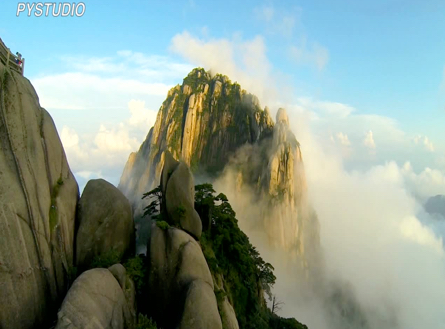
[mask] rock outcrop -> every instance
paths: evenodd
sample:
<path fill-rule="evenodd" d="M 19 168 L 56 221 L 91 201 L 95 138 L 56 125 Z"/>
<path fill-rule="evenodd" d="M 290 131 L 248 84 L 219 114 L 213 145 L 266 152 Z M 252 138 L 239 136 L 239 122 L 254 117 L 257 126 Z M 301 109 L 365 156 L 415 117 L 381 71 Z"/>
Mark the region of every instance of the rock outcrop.
<path fill-rule="evenodd" d="M 127 289 L 134 290 L 134 286 L 121 286 L 118 280 L 113 274 L 121 271 L 96 268 L 85 272 L 75 280 L 63 302 L 60 310 L 58 313 L 58 321 L 55 329 L 81 329 L 85 328 L 108 329 L 130 329 L 135 328 L 135 314 L 134 305 L 131 305 L 126 298 L 124 291 Z M 121 273 L 117 276 L 127 282 L 128 278 L 125 277 L 125 273 Z"/>
<path fill-rule="evenodd" d="M 289 119 L 285 110 L 280 108 L 277 113 L 275 125 L 267 108 L 261 109 L 258 99 L 245 91 L 236 83 L 231 83 L 227 77 L 218 74 L 213 77 L 202 69 L 194 69 L 184 80 L 182 86 L 176 86 L 170 90 L 158 113 L 157 120 L 138 152 L 131 154 L 120 181 L 119 188 L 129 198 L 136 215 L 136 222 L 145 204 L 140 200 L 143 193 L 153 189 L 159 182 L 162 168 L 166 162 L 164 150 L 170 151 L 174 159 L 181 160 L 190 167 L 192 172 L 196 175 L 205 177 L 206 181 L 214 183 L 214 178 L 231 173 L 234 186 L 233 191 L 228 191 L 225 184 L 225 192 L 232 201 L 235 210 L 240 214 L 245 210 L 245 203 L 236 200 L 245 200 L 246 194 L 257 207 L 259 214 L 240 216 L 241 220 L 251 221 L 247 226 L 266 233 L 271 246 L 283 250 L 306 269 L 318 261 L 319 245 L 319 230 L 317 217 L 307 200 L 307 190 L 302 155 L 300 145 L 289 126 Z M 165 177 L 160 184 L 165 184 Z"/>
<path fill-rule="evenodd" d="M 165 156 L 166 160 L 161 179 L 162 185 L 162 192 L 164 196 L 163 204 L 167 215 L 169 224 L 178 226 L 199 240 L 202 232 L 202 223 L 200 218 L 194 207 L 194 198 L 195 194 L 193 177 L 187 165 L 183 162 L 178 163 L 172 158 L 171 154 L 167 151 Z"/>
<path fill-rule="evenodd" d="M 81 269 L 88 269 L 95 256 L 99 256 L 106 253 L 115 252 L 118 259 L 122 259 L 123 256 L 132 253 L 134 248 L 134 225 L 131 207 L 129 202 L 123 194 L 113 185 L 102 179 L 95 179 L 88 182 L 79 201 L 78 212 L 78 224 L 79 226 L 76 238 L 76 264 Z"/>
<path fill-rule="evenodd" d="M 214 288 L 213 278 L 199 244 L 195 239 L 201 237 L 201 220 L 194 208 L 194 188 L 193 177 L 187 165 L 183 162 L 176 162 L 168 151 L 164 153 L 165 163 L 161 177 L 161 188 L 163 196 L 162 205 L 162 218 L 167 220 L 173 226 L 167 227 L 165 222 L 152 222 L 151 231 L 147 249 L 149 262 L 148 287 L 150 294 L 148 302 L 151 313 L 161 327 L 168 328 L 193 328 L 197 329 L 214 328 L 222 328 L 221 318 L 219 314 Z M 178 213 L 178 208 L 183 209 Z"/>
<path fill-rule="evenodd" d="M 273 125 L 268 110 L 262 110 L 256 97 L 247 93 L 236 83 L 232 83 L 226 76 L 218 75 L 213 77 L 202 69 L 194 69 L 184 80 L 182 86 L 178 85 L 170 90 L 158 113 L 155 125 L 148 134 L 146 139 L 137 153 L 131 154 L 126 165 L 118 187 L 128 198 L 132 203 L 137 214 L 141 212 L 143 205 L 139 203 L 142 194 L 152 189 L 158 184 L 164 163 L 163 151 L 169 150 L 175 159 L 182 159 L 191 169 L 193 173 L 204 172 L 211 174 L 221 171 L 230 158 L 240 146 L 246 143 L 253 143 L 272 133 Z"/>
<path fill-rule="evenodd" d="M 68 287 L 73 267 L 73 249 L 76 205 L 78 198 L 78 187 L 68 165 L 62 145 L 51 117 L 39 104 L 38 97 L 30 82 L 22 76 L 6 68 L 0 63 L 0 233 L 0 327 L 11 329 L 42 328 L 51 321 Z"/>
<path fill-rule="evenodd" d="M 213 291 L 214 287 L 212 277 L 201 249 L 199 245 L 194 238 L 182 230 L 172 227 L 163 230 L 153 221 L 148 247 L 148 255 L 150 260 L 148 280 L 148 289 L 150 293 L 149 308 L 161 327 L 169 328 L 179 325 L 180 328 L 222 328 L 221 321 L 218 311 L 216 298 Z"/>

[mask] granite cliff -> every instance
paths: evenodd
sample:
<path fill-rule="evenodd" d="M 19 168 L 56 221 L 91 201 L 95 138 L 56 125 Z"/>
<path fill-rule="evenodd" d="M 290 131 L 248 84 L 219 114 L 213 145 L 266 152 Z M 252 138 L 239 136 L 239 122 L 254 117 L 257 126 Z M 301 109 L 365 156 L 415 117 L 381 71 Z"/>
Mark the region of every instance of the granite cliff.
<path fill-rule="evenodd" d="M 229 170 L 235 173 L 236 192 L 243 193 L 244 187 L 254 191 L 253 201 L 260 209 L 260 214 L 254 225 L 263 227 L 269 238 L 269 245 L 283 249 L 300 262 L 303 268 L 308 268 L 309 259 L 315 260 L 319 244 L 318 221 L 315 213 L 307 202 L 306 182 L 300 145 L 289 127 L 289 120 L 285 110 L 280 108 L 277 112 L 275 124 L 267 107 L 261 108 L 257 97 L 243 90 L 238 83 L 232 83 L 229 78 L 220 74 L 212 75 L 200 67 L 190 72 L 181 85 L 177 85 L 171 89 L 159 110 L 155 124 L 150 130 L 139 151 L 130 155 L 121 178 L 118 188 L 125 194 L 132 204 L 138 225 L 138 217 L 145 205 L 141 200 L 142 194 L 158 186 L 165 159 L 163 153 L 167 149 L 176 159 L 188 164 L 199 182 L 199 176 L 212 181 Z"/>

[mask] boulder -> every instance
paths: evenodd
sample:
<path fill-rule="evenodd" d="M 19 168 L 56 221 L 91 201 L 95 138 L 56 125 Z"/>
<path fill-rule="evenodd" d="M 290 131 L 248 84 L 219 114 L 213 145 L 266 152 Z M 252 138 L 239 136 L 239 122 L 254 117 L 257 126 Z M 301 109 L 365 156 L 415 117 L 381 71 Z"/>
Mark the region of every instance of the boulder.
<path fill-rule="evenodd" d="M 208 283 L 199 279 L 193 281 L 188 287 L 183 314 L 179 327 L 179 329 L 187 329 L 191 328 L 198 329 L 215 329 L 222 328 L 221 318 L 219 314 L 215 295 L 212 287 Z"/>
<path fill-rule="evenodd" d="M 21 329 L 46 327 L 66 293 L 73 267 L 73 253 L 76 205 L 79 197 L 78 186 L 67 162 L 66 156 L 52 118 L 39 104 L 38 97 L 33 87 L 25 77 L 8 69 L 0 61 L 0 250 L 0 328 Z"/>
<path fill-rule="evenodd" d="M 209 317 L 214 320 L 204 320 L 208 323 L 220 323 L 216 300 L 213 292 L 214 286 L 211 274 L 201 249 L 199 245 L 193 237 L 181 230 L 173 227 L 162 229 L 153 221 L 148 247 L 150 264 L 148 278 L 148 288 L 150 295 L 148 302 L 149 308 L 161 327 L 174 327 L 181 323 L 181 327 L 185 328 L 182 323 L 188 323 L 197 317 L 197 313 L 185 314 L 185 310 L 189 310 L 192 304 L 196 303 L 200 305 L 203 318 Z M 222 326 L 210 327 L 209 328 L 218 328 Z M 202 328 L 193 326 L 189 328 Z"/>
<path fill-rule="evenodd" d="M 133 306 L 128 304 L 123 290 L 114 276 L 108 269 L 101 269 L 97 268 L 85 272 L 76 279 L 64 300 L 58 315 L 58 320 L 55 329 L 81 329 L 85 328 L 106 329 L 130 329 L 135 328 L 135 319 Z"/>
<path fill-rule="evenodd" d="M 115 264 L 107 268 L 113 275 L 116 279 L 120 285 L 124 293 L 126 301 L 129 306 L 132 317 L 136 320 L 136 292 L 135 285 L 132 279 L 128 276 L 127 276 L 125 267 L 121 264 Z"/>
<path fill-rule="evenodd" d="M 239 329 L 239 326 L 235 311 L 234 310 L 227 297 L 228 296 L 225 296 L 223 301 L 219 304 L 219 308 L 222 322 L 222 325 L 224 329 Z"/>
<path fill-rule="evenodd" d="M 111 266 L 108 269 L 113 275 L 119 283 L 122 289 L 126 288 L 125 287 L 126 281 L 126 271 L 125 267 L 121 264 L 115 264 Z"/>
<path fill-rule="evenodd" d="M 115 252 L 114 256 L 121 260 L 124 255 L 134 252 L 134 225 L 130 203 L 122 193 L 113 185 L 102 179 L 95 179 L 88 182 L 83 192 L 79 202 L 78 211 L 78 223 L 79 227 L 76 238 L 76 261 L 77 265 L 81 270 L 89 268 L 93 259 L 98 256 Z"/>
<path fill-rule="evenodd" d="M 164 196 L 165 204 L 170 224 L 178 226 L 199 240 L 202 232 L 202 223 L 200 218 L 194 207 L 194 180 L 189 168 L 185 163 L 181 162 L 179 164 L 173 172 L 167 182 L 166 192 Z"/>
<path fill-rule="evenodd" d="M 164 166 L 161 175 L 161 190 L 164 195 L 165 195 L 167 186 L 167 182 L 169 179 L 174 170 L 178 167 L 179 163 L 179 162 L 175 160 L 169 151 L 165 151 L 164 154 Z"/>

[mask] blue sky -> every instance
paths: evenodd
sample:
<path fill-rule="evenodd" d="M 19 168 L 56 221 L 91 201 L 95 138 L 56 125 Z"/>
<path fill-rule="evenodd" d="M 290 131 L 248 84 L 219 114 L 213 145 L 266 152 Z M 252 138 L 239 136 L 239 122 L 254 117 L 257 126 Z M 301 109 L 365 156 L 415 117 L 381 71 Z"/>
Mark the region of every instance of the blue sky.
<path fill-rule="evenodd" d="M 401 166 L 408 161 L 418 175 L 428 168 L 438 171 L 442 175 L 445 170 L 445 81 L 445 4 L 441 1 L 344 1 L 160 1 L 97 1 L 84 1 L 87 9 L 82 17 L 28 17 L 25 12 L 16 17 L 18 1 L 9 1 L 0 5 L 0 36 L 13 52 L 20 51 L 26 59 L 26 74 L 37 90 L 41 103 L 53 116 L 65 146 L 73 170 L 80 180 L 98 175 L 103 176 L 116 184 L 129 153 L 137 149 L 155 119 L 156 112 L 170 87 L 180 82 L 190 69 L 199 65 L 228 75 L 259 96 L 263 105 L 270 105 L 274 112 L 279 105 L 286 106 L 297 121 L 302 112 L 318 139 L 343 156 L 346 168 L 361 170 L 392 160 Z M 107 163 L 101 163 L 102 153 L 107 153 Z"/>

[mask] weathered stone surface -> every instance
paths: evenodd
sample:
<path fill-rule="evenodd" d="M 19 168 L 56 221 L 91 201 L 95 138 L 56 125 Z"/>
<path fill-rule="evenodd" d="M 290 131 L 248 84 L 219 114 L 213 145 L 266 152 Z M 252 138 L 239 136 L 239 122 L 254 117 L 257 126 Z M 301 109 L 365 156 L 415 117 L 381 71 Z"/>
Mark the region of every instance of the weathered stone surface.
<path fill-rule="evenodd" d="M 132 316 L 136 319 L 136 294 L 135 285 L 132 279 L 128 276 L 127 276 L 125 267 L 121 264 L 115 264 L 107 268 L 113 275 L 116 279 L 120 285 L 123 291 Z"/>
<path fill-rule="evenodd" d="M 172 173 L 168 181 L 165 196 L 165 201 L 166 209 L 170 223 L 178 225 L 183 229 L 197 238 L 201 237 L 202 229 L 202 223 L 200 218 L 194 207 L 194 179 L 189 169 L 185 163 L 180 162 L 176 169 Z"/>
<path fill-rule="evenodd" d="M 220 304 L 220 311 L 223 329 L 239 329 L 239 325 L 236 316 L 235 312 L 226 295 L 223 300 Z"/>
<path fill-rule="evenodd" d="M 46 326 L 47 322 L 56 311 L 59 304 L 65 294 L 73 264 L 73 248 L 76 206 L 78 198 L 78 186 L 69 168 L 63 148 L 51 116 L 39 104 L 38 97 L 30 82 L 24 77 L 8 70 L 0 62 L 0 250 L 0 328 L 33 328 Z"/>
<path fill-rule="evenodd" d="M 155 124 L 136 156 L 134 165 L 125 168 L 119 187 L 131 201 L 136 213 L 140 213 L 145 205 L 139 196 L 153 188 L 158 184 L 164 159 L 163 152 L 168 149 L 174 158 L 182 161 L 189 166 L 192 172 L 202 174 L 211 182 L 221 172 L 226 172 L 225 178 L 232 177 L 228 184 L 236 184 L 234 190 L 226 192 L 235 210 L 241 215 L 245 207 L 245 194 L 254 195 L 252 202 L 258 205 L 258 216 L 248 216 L 247 220 L 255 221 L 245 226 L 258 228 L 262 225 L 272 246 L 283 249 L 293 260 L 298 258 L 303 266 L 307 267 L 307 253 L 315 254 L 319 245 L 318 219 L 307 200 L 306 179 L 300 145 L 290 128 L 289 118 L 285 109 L 281 108 L 277 111 L 275 125 L 267 106 L 262 111 L 258 98 L 241 89 L 239 85 L 230 82 L 228 78 L 217 74 L 212 77 L 202 69 L 194 69 L 184 80 L 183 86 L 174 87 L 161 107 Z"/>
<path fill-rule="evenodd" d="M 277 112 L 276 119 L 277 124 L 280 123 L 282 123 L 286 125 L 286 127 L 289 127 L 289 121 L 287 113 L 285 109 L 283 108 L 279 108 Z"/>
<path fill-rule="evenodd" d="M 119 283 L 122 289 L 123 288 L 124 289 L 125 288 L 126 280 L 126 271 L 125 267 L 121 264 L 115 264 L 111 266 L 108 269 L 113 275 Z"/>
<path fill-rule="evenodd" d="M 130 157 L 122 175 L 118 188 L 125 194 L 132 204 L 136 215 L 141 214 L 147 200 L 140 201 L 140 196 L 158 185 L 164 163 L 164 151 L 169 150 L 174 158 L 183 160 L 191 168 L 192 172 L 203 171 L 214 172 L 222 170 L 236 150 L 246 143 L 253 143 L 272 131 L 273 123 L 259 106 L 258 99 L 242 90 L 238 84 L 233 83 L 226 77 L 219 75 L 213 77 L 202 69 L 195 69 L 186 78 L 182 86 L 176 86 L 170 90 L 158 113 L 155 124 L 136 155 Z"/>
<path fill-rule="evenodd" d="M 179 322 L 183 315 L 183 309 L 187 299 L 187 292 L 191 284 L 198 280 L 206 284 L 213 295 L 213 280 L 200 246 L 193 237 L 181 230 L 171 227 L 165 230 L 161 229 L 153 222 L 151 230 L 151 235 L 148 248 L 150 263 L 148 281 L 148 288 L 150 295 L 148 302 L 155 318 L 160 320 L 160 327 L 175 327 Z M 208 307 L 217 307 L 215 298 L 215 302 L 211 301 Z"/>
<path fill-rule="evenodd" d="M 161 176 L 161 190 L 164 196 L 166 193 L 167 185 L 167 181 L 168 181 L 171 175 L 178 166 L 180 161 L 176 161 L 168 150 L 164 153 L 164 165 Z"/>
<path fill-rule="evenodd" d="M 222 327 L 221 319 L 218 311 L 216 299 L 213 289 L 209 284 L 199 279 L 194 281 L 189 285 L 186 297 L 183 314 L 179 327 L 179 329 L 186 329 L 190 328 L 199 329 L 207 329 L 211 328 L 217 329 Z"/>
<path fill-rule="evenodd" d="M 55 329 L 81 329 L 85 328 L 106 329 L 130 329 L 135 327 L 135 319 L 133 306 L 128 304 L 124 292 L 118 282 L 110 271 L 106 269 L 93 269 L 85 272 L 79 277 L 74 282 L 63 302 L 60 310 L 58 313 L 58 321 Z"/>
<path fill-rule="evenodd" d="M 127 199 L 116 187 L 102 179 L 96 179 L 88 182 L 83 192 L 79 202 L 78 211 L 78 217 L 79 227 L 76 238 L 76 262 L 78 267 L 82 269 L 88 268 L 95 256 L 114 250 L 121 259 L 126 253 L 132 253 L 134 248 L 134 225 L 131 207 Z"/>

